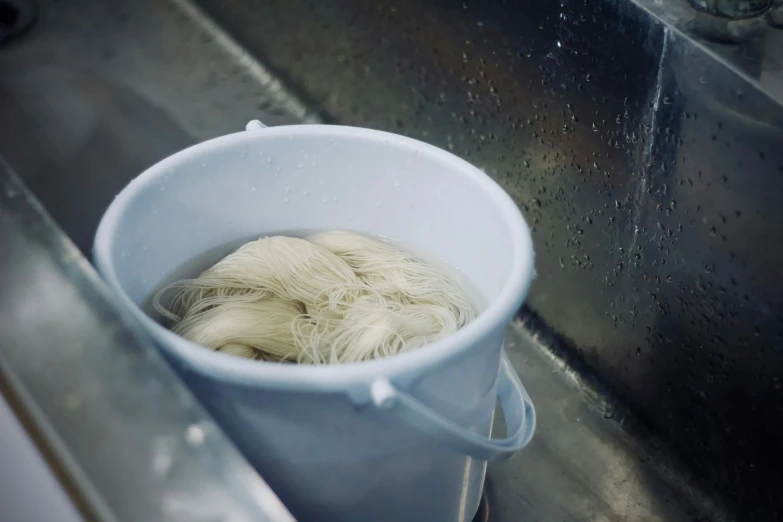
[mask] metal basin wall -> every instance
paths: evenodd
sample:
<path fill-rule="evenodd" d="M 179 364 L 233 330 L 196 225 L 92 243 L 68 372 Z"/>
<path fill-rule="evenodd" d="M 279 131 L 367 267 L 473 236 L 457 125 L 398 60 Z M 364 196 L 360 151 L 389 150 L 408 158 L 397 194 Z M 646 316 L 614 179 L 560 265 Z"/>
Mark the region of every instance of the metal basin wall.
<path fill-rule="evenodd" d="M 777 39 L 770 33 L 726 51 L 753 55 L 756 78 L 740 74 L 716 58 L 713 49 L 661 21 L 632 1 L 482 2 L 442 1 L 359 2 L 200 0 L 200 4 L 234 36 L 338 122 L 397 131 L 442 146 L 484 168 L 513 195 L 534 228 L 538 273 L 526 313 L 558 332 L 567 352 L 583 361 L 617 392 L 617 400 L 636 410 L 688 465 L 748 519 L 771 519 L 783 506 L 773 479 L 783 464 L 778 434 L 783 430 L 782 336 L 783 332 L 783 250 L 778 239 L 783 219 L 783 107 L 758 85 L 780 77 L 765 54 Z"/>

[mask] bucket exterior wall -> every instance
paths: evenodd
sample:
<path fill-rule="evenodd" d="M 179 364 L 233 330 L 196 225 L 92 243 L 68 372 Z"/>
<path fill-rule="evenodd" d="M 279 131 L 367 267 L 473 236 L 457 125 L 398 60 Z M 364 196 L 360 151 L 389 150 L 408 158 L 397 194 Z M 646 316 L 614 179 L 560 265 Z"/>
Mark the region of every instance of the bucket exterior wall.
<path fill-rule="evenodd" d="M 375 410 L 354 406 L 343 393 L 316 393 L 267 390 L 215 379 L 202 373 L 178 370 L 180 374 L 202 403 L 297 519 L 302 522 L 317 521 L 363 522 L 368 521 L 471 521 L 476 512 L 483 489 L 486 462 L 463 455 Z M 416 388 L 431 389 L 429 393 L 414 392 L 417 397 L 450 395 L 446 401 L 442 398 L 425 402 L 457 413 L 448 417 L 480 434 L 489 435 L 496 399 L 493 386 L 482 398 L 468 397 L 469 393 L 460 393 L 460 375 L 476 373 L 472 364 L 475 357 L 469 357 L 450 368 L 432 371 Z M 494 350 L 477 350 L 489 364 L 497 355 Z"/>

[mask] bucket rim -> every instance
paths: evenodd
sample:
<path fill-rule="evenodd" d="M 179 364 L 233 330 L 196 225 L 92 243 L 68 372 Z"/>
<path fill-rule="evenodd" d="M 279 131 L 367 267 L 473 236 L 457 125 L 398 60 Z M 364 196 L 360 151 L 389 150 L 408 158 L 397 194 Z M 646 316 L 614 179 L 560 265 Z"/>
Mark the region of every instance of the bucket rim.
<path fill-rule="evenodd" d="M 534 256 L 531 233 L 518 207 L 507 193 L 483 171 L 452 153 L 415 139 L 383 131 L 356 127 L 318 124 L 301 124 L 266 128 L 229 134 L 198 143 L 171 155 L 148 168 L 128 184 L 117 196 L 103 215 L 96 233 L 93 249 L 94 262 L 98 271 L 123 304 L 157 342 L 162 350 L 185 362 L 187 367 L 200 373 L 235 383 L 265 388 L 330 392 L 345 391 L 353 385 L 365 387 L 376 378 L 420 375 L 422 369 L 448 360 L 467 351 L 489 332 L 505 325 L 516 314 L 526 295 L 534 274 L 533 264 Z M 415 147 L 417 151 L 462 174 L 488 195 L 500 212 L 509 235 L 512 253 L 511 274 L 503 289 L 473 321 L 449 336 L 417 350 L 385 358 L 352 363 L 316 365 L 285 364 L 240 358 L 205 348 L 175 334 L 149 317 L 126 293 L 115 271 L 112 256 L 116 230 L 131 202 L 146 186 L 165 174 L 170 176 L 173 168 L 197 152 L 201 153 L 236 142 L 262 140 L 272 137 L 286 137 L 361 138 L 392 145 Z"/>

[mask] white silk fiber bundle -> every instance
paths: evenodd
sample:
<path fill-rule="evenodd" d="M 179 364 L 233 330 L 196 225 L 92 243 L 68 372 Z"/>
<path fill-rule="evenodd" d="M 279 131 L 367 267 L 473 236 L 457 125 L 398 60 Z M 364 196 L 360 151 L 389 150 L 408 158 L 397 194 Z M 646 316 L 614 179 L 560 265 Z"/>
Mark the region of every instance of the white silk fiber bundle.
<path fill-rule="evenodd" d="M 331 231 L 317 234 L 304 239 L 280 236 L 268 237 L 247 243 L 196 278 L 178 281 L 163 288 L 154 298 L 155 308 L 169 321 L 174 332 L 204 347 L 242 357 L 279 362 L 295 362 L 307 364 L 328 364 L 364 361 L 414 350 L 445 337 L 472 321 L 478 313 L 475 303 L 455 281 L 440 269 L 388 243 L 346 231 Z M 169 304 L 163 305 L 164 295 L 172 295 Z"/>

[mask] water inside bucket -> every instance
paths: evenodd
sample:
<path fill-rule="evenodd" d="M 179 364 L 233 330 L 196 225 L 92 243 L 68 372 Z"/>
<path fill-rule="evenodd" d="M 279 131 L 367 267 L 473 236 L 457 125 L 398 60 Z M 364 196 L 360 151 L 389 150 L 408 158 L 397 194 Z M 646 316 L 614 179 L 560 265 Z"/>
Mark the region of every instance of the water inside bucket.
<path fill-rule="evenodd" d="M 155 295 L 164 287 L 178 280 L 194 278 L 246 243 L 267 236 L 283 236 L 303 238 L 325 231 L 318 229 L 299 229 L 255 235 L 227 242 L 212 248 L 184 262 L 154 286 L 152 291 L 144 300 L 140 306 L 143 312 L 158 323 L 166 326 L 166 321 L 157 311 L 153 304 Z M 374 234 L 373 238 L 386 242 L 427 262 L 445 273 L 460 285 L 465 292 L 472 298 L 480 312 L 485 309 L 487 300 L 473 283 L 462 272 L 431 252 L 424 252 L 420 249 L 412 249 L 401 242 Z M 171 296 L 164 295 L 160 303 L 167 307 Z"/>

